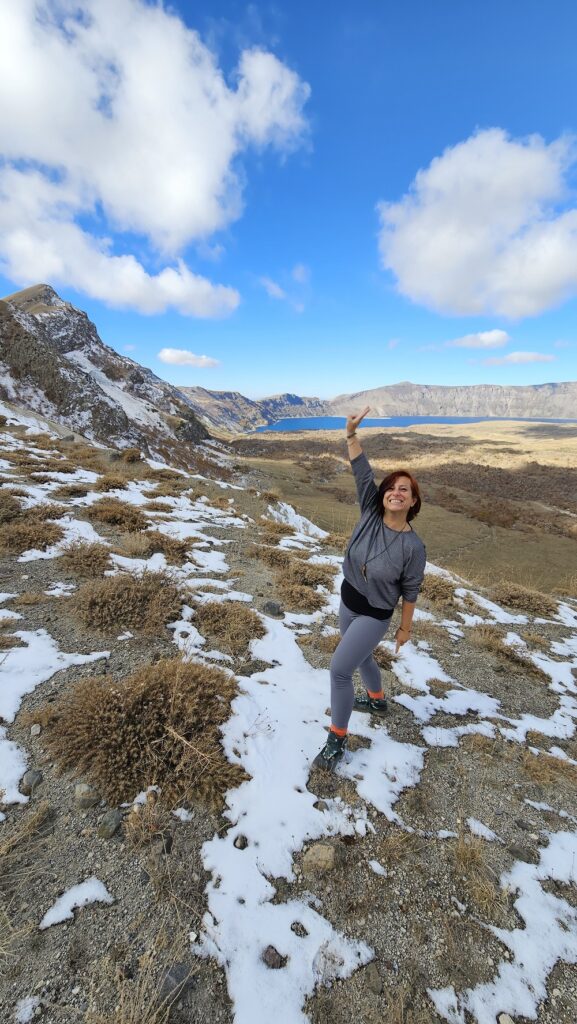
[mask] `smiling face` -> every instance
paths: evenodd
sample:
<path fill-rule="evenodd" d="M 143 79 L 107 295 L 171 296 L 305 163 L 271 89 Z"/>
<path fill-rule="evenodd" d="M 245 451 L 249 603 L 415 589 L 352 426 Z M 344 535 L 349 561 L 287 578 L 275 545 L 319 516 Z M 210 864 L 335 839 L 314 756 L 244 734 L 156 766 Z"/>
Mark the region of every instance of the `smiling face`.
<path fill-rule="evenodd" d="M 396 478 L 389 488 L 385 489 L 383 496 L 383 509 L 384 513 L 404 513 L 406 516 L 413 505 L 414 506 L 416 499 L 413 495 L 410 479 L 406 476 L 402 475 Z"/>

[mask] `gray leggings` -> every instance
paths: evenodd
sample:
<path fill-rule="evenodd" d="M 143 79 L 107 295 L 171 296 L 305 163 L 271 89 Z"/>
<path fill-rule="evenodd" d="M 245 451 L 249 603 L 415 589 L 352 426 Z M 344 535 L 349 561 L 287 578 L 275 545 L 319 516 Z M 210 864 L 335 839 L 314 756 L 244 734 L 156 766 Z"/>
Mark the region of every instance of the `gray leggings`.
<path fill-rule="evenodd" d="M 341 640 L 332 658 L 330 667 L 331 689 L 331 710 L 332 724 L 338 729 L 347 729 L 354 702 L 354 689 L 352 677 L 355 670 L 359 669 L 364 686 L 369 692 L 379 692 L 381 688 L 381 674 L 372 652 L 387 632 L 391 619 L 381 620 L 351 612 L 341 600 L 339 611 L 339 620 Z"/>

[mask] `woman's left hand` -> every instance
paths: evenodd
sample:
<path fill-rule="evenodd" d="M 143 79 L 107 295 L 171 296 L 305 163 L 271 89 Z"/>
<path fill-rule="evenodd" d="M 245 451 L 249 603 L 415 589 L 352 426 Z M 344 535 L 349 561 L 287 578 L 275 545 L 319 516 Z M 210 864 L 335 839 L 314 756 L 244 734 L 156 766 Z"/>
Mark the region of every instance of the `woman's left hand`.
<path fill-rule="evenodd" d="M 411 636 L 410 632 L 406 631 L 401 627 L 399 627 L 396 632 L 395 636 L 396 646 L 395 650 L 395 654 L 398 654 L 399 650 L 404 644 L 410 640 Z"/>

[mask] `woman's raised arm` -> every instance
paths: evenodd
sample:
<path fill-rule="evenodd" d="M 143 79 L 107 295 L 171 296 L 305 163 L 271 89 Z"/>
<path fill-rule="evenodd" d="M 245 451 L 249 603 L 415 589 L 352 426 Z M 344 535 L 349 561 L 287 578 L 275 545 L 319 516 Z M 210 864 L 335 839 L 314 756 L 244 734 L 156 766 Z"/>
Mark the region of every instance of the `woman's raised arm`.
<path fill-rule="evenodd" d="M 370 410 L 370 407 L 366 406 L 359 414 L 351 414 L 347 417 L 346 430 L 348 456 L 351 461 L 362 453 L 362 449 L 356 433 L 358 427 Z"/>

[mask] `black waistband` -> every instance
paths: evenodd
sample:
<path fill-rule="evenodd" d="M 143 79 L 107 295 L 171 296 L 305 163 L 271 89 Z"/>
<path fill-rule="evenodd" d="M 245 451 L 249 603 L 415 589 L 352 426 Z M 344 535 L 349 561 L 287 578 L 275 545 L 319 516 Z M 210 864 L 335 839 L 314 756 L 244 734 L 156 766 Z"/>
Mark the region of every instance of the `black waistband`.
<path fill-rule="evenodd" d="M 391 617 L 393 613 L 392 610 L 378 608 L 371 605 L 368 601 L 366 597 L 356 590 L 357 589 L 344 578 L 341 587 L 341 597 L 346 607 L 355 614 L 366 615 L 374 618 L 383 621 Z"/>

